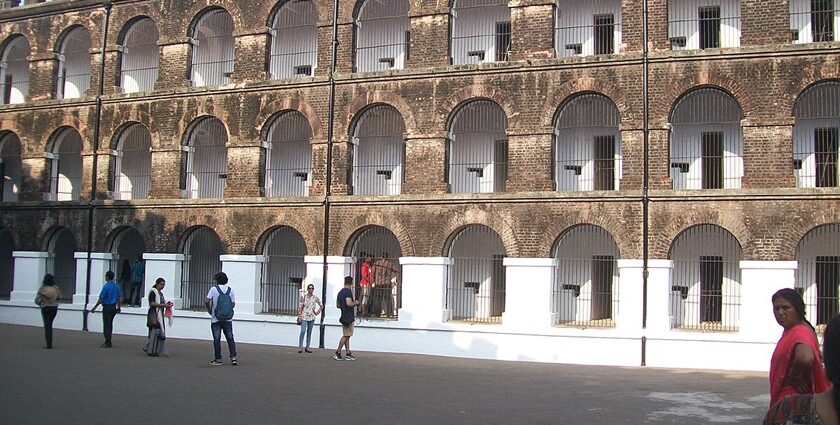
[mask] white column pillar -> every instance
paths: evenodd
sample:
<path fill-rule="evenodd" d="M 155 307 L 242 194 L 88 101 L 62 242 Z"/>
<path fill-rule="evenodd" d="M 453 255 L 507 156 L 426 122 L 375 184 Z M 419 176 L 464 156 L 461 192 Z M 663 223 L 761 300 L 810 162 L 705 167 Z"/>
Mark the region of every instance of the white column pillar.
<path fill-rule="evenodd" d="M 12 255 L 15 262 L 13 281 L 13 289 L 10 295 L 10 301 L 28 302 L 32 303 L 46 271 L 47 260 L 51 257 L 49 252 L 33 251 L 13 251 Z"/>
<path fill-rule="evenodd" d="M 552 309 L 554 271 L 557 265 L 557 260 L 550 258 L 504 258 L 503 263 L 505 267 L 506 284 L 505 291 L 505 310 L 502 316 L 503 327 L 524 330 L 531 330 L 555 326 L 558 314 Z"/>
<path fill-rule="evenodd" d="M 614 314 L 616 329 L 624 331 L 640 331 L 642 327 L 643 308 L 644 306 L 643 261 L 632 259 L 619 259 L 617 262 L 619 277 L 618 287 L 615 295 L 618 301 L 617 306 L 618 311 Z"/>
<path fill-rule="evenodd" d="M 261 284 L 262 264 L 266 261 L 265 256 L 259 255 L 221 255 L 220 259 L 222 263 L 222 270 L 228 277 L 230 286 L 235 291 L 236 297 L 236 311 L 248 314 L 257 314 L 262 312 L 261 291 Z"/>
<path fill-rule="evenodd" d="M 399 261 L 402 267 L 402 305 L 398 313 L 399 321 L 405 323 L 416 326 L 421 326 L 431 323 L 441 323 L 450 319 L 450 313 L 445 309 L 446 301 L 446 286 L 449 269 L 453 263 L 453 259 L 446 257 L 401 257 Z"/>
<path fill-rule="evenodd" d="M 784 288 L 795 288 L 795 271 L 798 265 L 796 261 L 742 261 L 739 263 L 741 270 L 741 276 L 739 326 L 739 333 L 751 339 L 762 341 L 775 342 L 780 334 L 781 329 L 776 322 L 773 312 L 771 297 L 778 290 Z"/>
<path fill-rule="evenodd" d="M 106 271 L 111 270 L 111 264 L 115 257 L 112 253 L 91 253 L 90 291 L 88 295 L 88 303 L 91 304 L 96 302 L 105 280 L 104 276 Z M 75 252 L 74 257 L 76 261 L 75 293 L 73 296 L 73 304 L 84 305 L 87 282 L 87 252 Z M 122 294 L 122 296 L 127 296 L 127 294 Z M 114 271 L 115 275 L 116 280 L 116 271 Z"/>
<path fill-rule="evenodd" d="M 164 278 L 167 284 L 164 289 L 163 294 L 165 299 L 173 302 L 176 309 L 182 308 L 183 304 L 183 299 L 181 296 L 182 274 L 182 264 L 185 258 L 184 254 L 156 253 L 144 253 L 142 256 L 145 263 L 145 269 L 144 286 L 148 291 L 153 286 L 157 278 Z M 142 307 L 148 307 L 148 301 L 143 293 L 142 302 Z"/>
<path fill-rule="evenodd" d="M 353 257 L 333 256 L 327 256 L 327 264 L 328 268 L 327 272 L 326 295 L 322 301 L 324 305 L 325 315 L 325 323 L 337 323 L 341 312 L 336 308 L 336 298 L 339 292 L 343 287 L 344 276 L 352 275 Z M 304 282 L 311 283 L 316 287 L 315 292 L 320 295 L 320 287 L 322 283 L 323 268 L 322 267 L 323 256 L 306 256 L 304 260 L 307 266 L 307 277 Z"/>
<path fill-rule="evenodd" d="M 672 324 L 671 300 L 672 296 L 671 283 L 671 276 L 673 265 L 673 261 L 660 259 L 648 260 L 647 311 L 646 327 L 648 335 L 661 335 L 670 331 Z M 642 305 L 640 300 L 638 305 Z M 624 307 L 621 304 L 620 309 Z"/>

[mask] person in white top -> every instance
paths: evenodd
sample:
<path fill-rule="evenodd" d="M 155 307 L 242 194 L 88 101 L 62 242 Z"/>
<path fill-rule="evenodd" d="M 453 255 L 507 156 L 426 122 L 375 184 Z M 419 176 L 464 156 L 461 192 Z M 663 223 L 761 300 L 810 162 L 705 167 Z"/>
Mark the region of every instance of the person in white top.
<path fill-rule="evenodd" d="M 311 337 L 313 325 L 316 318 L 322 310 L 323 306 L 320 300 L 314 293 L 314 285 L 310 284 L 307 287 L 307 293 L 300 297 L 298 309 L 298 322 L 300 323 L 299 348 L 298 354 L 302 352 L 311 353 L 310 348 Z M 306 336 L 306 343 L 305 350 L 303 345 L 304 333 Z"/>
<path fill-rule="evenodd" d="M 221 334 L 223 331 L 228 345 L 231 362 L 234 366 L 238 365 L 237 355 L 231 319 L 223 320 L 216 317 L 216 310 L 219 303 L 219 298 L 222 294 L 226 294 L 230 297 L 231 305 L 231 310 L 235 305 L 235 293 L 232 288 L 227 285 L 228 281 L 227 275 L 223 272 L 219 272 L 214 277 L 214 285 L 212 285 L 204 301 L 205 306 L 206 306 L 211 317 L 211 329 L 213 337 L 214 353 L 214 360 L 209 363 L 215 366 L 222 365 L 221 344 Z"/>

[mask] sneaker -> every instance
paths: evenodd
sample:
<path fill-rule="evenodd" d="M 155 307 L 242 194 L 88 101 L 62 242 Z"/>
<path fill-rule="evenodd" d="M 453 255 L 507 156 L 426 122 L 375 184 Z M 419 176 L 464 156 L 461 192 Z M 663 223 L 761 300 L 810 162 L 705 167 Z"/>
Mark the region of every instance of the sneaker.
<path fill-rule="evenodd" d="M 217 359 L 210 362 L 209 364 L 215 366 L 219 366 L 223 364 L 222 361 Z"/>
<path fill-rule="evenodd" d="M 345 360 L 349 361 L 353 361 L 357 359 L 349 353 L 345 355 Z"/>
<path fill-rule="evenodd" d="M 339 352 L 335 352 L 333 356 L 334 360 L 340 361 L 343 360 L 342 356 Z"/>
<path fill-rule="evenodd" d="M 307 353 L 313 353 L 311 350 L 307 349 L 303 350 Z"/>
<path fill-rule="evenodd" d="M 112 344 L 107 342 L 102 344 L 101 343 L 100 348 L 111 348 L 112 346 Z"/>
<path fill-rule="evenodd" d="M 232 356 L 231 361 L 232 366 L 237 366 L 238 364 L 237 358 Z"/>

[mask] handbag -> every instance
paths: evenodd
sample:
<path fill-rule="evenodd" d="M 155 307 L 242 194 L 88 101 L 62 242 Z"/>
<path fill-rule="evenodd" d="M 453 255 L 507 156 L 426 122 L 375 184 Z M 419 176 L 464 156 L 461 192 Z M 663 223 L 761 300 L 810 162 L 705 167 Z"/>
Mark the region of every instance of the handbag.
<path fill-rule="evenodd" d="M 154 307 L 150 307 L 147 314 L 147 327 L 150 328 L 160 328 L 160 324 L 159 324 L 156 310 Z"/>

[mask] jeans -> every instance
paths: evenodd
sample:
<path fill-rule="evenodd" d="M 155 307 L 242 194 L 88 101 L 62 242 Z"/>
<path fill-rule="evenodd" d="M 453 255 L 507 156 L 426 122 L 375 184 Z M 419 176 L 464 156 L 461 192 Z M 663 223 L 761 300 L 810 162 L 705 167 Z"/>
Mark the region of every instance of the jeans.
<path fill-rule="evenodd" d="M 236 345 L 234 339 L 232 324 L 232 321 L 218 321 L 210 324 L 213 337 L 214 353 L 214 359 L 221 361 L 222 357 L 221 350 L 221 335 L 223 331 L 227 342 L 231 359 L 237 357 L 236 350 Z"/>
<path fill-rule="evenodd" d="M 306 334 L 306 346 L 307 350 L 310 347 L 311 337 L 314 321 L 315 320 L 306 321 L 308 320 L 302 320 L 300 326 L 299 344 L 299 348 L 303 347 L 304 334 Z"/>
<path fill-rule="evenodd" d="M 111 341 L 113 326 L 113 321 L 118 312 L 117 309 L 117 305 L 111 305 L 103 304 L 102 316 L 103 324 L 103 331 L 105 339 L 105 343 L 108 345 L 111 345 Z"/>
<path fill-rule="evenodd" d="M 48 348 L 52 348 L 53 334 L 53 322 L 57 314 L 58 306 L 49 306 L 41 308 L 41 313 L 43 321 L 45 335 L 46 347 Z"/>
<path fill-rule="evenodd" d="M 136 305 L 140 305 L 141 289 L 142 282 L 131 282 L 131 289 L 130 293 L 125 302 L 128 304 Z"/>

